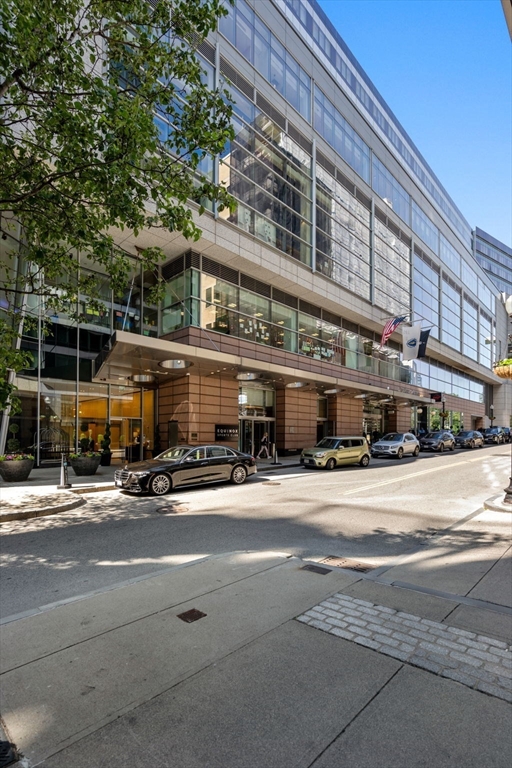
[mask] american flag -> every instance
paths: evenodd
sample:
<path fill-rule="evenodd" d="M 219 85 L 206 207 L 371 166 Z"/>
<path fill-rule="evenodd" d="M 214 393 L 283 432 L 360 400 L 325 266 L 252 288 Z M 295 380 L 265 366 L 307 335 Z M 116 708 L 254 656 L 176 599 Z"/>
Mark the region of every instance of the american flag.
<path fill-rule="evenodd" d="M 406 320 L 406 316 L 399 316 L 388 320 L 383 329 L 382 337 L 381 342 L 381 346 L 384 346 L 391 335 L 396 329 L 400 324 Z"/>

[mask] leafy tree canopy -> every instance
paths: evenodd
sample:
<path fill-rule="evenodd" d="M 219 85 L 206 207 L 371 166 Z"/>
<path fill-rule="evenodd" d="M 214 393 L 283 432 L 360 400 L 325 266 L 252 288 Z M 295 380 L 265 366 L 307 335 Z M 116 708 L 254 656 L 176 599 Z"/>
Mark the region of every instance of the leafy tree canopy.
<path fill-rule="evenodd" d="M 77 254 L 85 253 L 95 267 L 107 274 L 115 294 L 123 291 L 129 268 L 126 254 L 119 245 L 119 230 L 128 229 L 136 234 L 158 226 L 196 240 L 201 235 L 186 201 L 199 201 L 214 201 L 221 207 L 233 207 L 233 199 L 201 171 L 201 159 L 219 153 L 232 134 L 230 102 L 226 93 L 209 85 L 195 51 L 225 11 L 220 0 L 13 0 L 0 0 L 0 202 L 2 238 L 21 230 L 23 261 L 27 266 L 22 281 L 16 275 L 16 256 L 0 267 L 1 306 L 0 335 L 0 408 L 4 407 L 12 391 L 6 372 L 23 370 L 28 356 L 16 350 L 15 341 L 27 293 L 42 296 L 47 309 L 64 309 L 73 316 L 78 291 L 95 297 L 94 278 L 77 276 Z M 145 268 L 154 269 L 162 255 L 157 248 L 147 248 L 138 255 Z M 157 113 L 170 125 L 169 138 L 162 142 L 154 118 Z"/>

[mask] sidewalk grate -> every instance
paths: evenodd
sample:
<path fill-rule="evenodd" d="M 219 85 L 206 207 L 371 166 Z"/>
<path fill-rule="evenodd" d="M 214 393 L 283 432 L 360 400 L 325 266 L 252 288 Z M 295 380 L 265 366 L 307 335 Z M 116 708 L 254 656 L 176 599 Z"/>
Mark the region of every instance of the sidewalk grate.
<path fill-rule="evenodd" d="M 264 482 L 261 484 L 268 486 L 278 486 L 282 484 L 279 482 L 269 481 L 271 482 Z"/>
<path fill-rule="evenodd" d="M 208 615 L 196 609 L 190 609 L 190 610 L 176 616 L 178 618 L 187 623 L 191 623 L 196 621 Z"/>
<path fill-rule="evenodd" d="M 302 567 L 301 570 L 304 570 L 309 571 L 323 575 L 325 575 L 332 572 L 332 570 L 327 568 L 323 568 L 319 566 L 310 564 L 309 564 Z"/>
<path fill-rule="evenodd" d="M 378 567 L 371 564 L 359 562 L 351 559 L 334 556 L 329 556 L 320 561 L 322 563 L 328 564 L 329 566 L 347 569 L 362 573 L 366 573 Z"/>

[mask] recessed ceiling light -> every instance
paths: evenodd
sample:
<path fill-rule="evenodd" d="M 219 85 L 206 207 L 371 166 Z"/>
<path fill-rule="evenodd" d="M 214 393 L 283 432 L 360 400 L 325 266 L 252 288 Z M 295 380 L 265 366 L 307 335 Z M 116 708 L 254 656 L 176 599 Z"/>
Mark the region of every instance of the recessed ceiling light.
<path fill-rule="evenodd" d="M 138 374 L 130 376 L 131 380 L 135 383 L 150 383 L 154 382 L 156 377 L 154 375 L 148 374 Z"/>
<path fill-rule="evenodd" d="M 285 385 L 287 389 L 288 388 L 292 389 L 305 387 L 307 383 L 298 381 L 293 381 L 295 382 L 290 382 Z"/>
<path fill-rule="evenodd" d="M 249 372 L 241 372 L 236 375 L 237 380 L 242 381 L 254 381 L 258 379 L 260 375 L 259 373 Z"/>
<path fill-rule="evenodd" d="M 181 359 L 168 359 L 162 361 L 158 364 L 160 368 L 178 370 L 187 368 L 191 366 L 191 362 Z"/>

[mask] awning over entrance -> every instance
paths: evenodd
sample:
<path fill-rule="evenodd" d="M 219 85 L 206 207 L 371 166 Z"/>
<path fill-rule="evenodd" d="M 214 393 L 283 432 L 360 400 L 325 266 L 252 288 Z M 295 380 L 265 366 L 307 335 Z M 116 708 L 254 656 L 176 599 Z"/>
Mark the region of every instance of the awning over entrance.
<path fill-rule="evenodd" d="M 362 385 L 342 376 L 329 376 L 306 370 L 253 359 L 171 341 L 132 334 L 128 332 L 118 331 L 112 337 L 109 348 L 104 350 L 95 361 L 95 374 L 92 381 L 127 386 L 153 388 L 167 381 L 188 375 L 207 376 L 214 375 L 221 378 L 266 381 L 273 384 L 275 388 L 307 388 L 316 390 L 320 394 L 340 394 L 391 403 L 431 403 L 430 397 L 421 396 L 411 391 L 414 387 L 389 379 L 389 386 Z"/>

